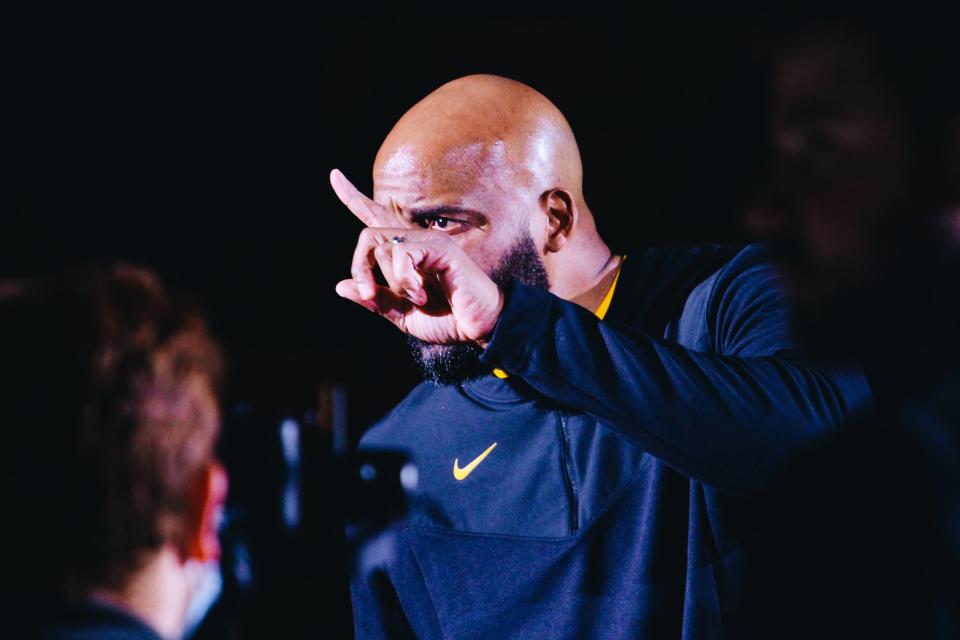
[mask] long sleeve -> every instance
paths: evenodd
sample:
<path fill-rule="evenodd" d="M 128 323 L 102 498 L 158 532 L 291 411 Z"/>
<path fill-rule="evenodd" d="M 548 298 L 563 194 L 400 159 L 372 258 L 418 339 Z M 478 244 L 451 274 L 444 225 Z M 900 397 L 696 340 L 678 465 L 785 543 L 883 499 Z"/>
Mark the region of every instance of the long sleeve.
<path fill-rule="evenodd" d="M 718 271 L 699 304 L 688 304 L 681 322 L 700 324 L 708 343 L 691 348 L 670 340 L 656 338 L 629 327 L 599 320 L 591 312 L 542 290 L 515 284 L 507 289 L 504 311 L 481 360 L 520 378 L 547 397 L 597 418 L 639 443 L 643 449 L 685 475 L 727 492 L 750 493 L 761 489 L 781 463 L 870 402 L 870 390 L 861 372 L 821 367 L 791 355 L 784 299 L 768 264 L 748 259 Z"/>

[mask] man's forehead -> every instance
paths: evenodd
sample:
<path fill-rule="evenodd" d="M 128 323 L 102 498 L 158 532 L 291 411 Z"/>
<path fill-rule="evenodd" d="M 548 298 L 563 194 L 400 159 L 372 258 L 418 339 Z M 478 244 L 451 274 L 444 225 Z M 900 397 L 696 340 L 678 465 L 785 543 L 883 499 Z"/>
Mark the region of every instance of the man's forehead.
<path fill-rule="evenodd" d="M 409 176 L 414 175 L 420 170 L 419 166 L 421 163 L 420 156 L 417 152 L 415 147 L 405 145 L 397 148 L 392 152 L 388 154 L 383 162 L 379 162 L 375 164 L 375 178 L 377 174 L 383 174 L 399 176 Z"/>
<path fill-rule="evenodd" d="M 425 149 L 415 145 L 403 145 L 396 147 L 386 154 L 379 154 L 374 170 L 374 191 L 402 192 L 411 196 L 415 194 L 426 197 L 431 193 L 449 195 L 491 188 L 515 173 L 509 162 L 506 143 L 498 140 L 492 142 L 476 141 L 430 149 Z"/>

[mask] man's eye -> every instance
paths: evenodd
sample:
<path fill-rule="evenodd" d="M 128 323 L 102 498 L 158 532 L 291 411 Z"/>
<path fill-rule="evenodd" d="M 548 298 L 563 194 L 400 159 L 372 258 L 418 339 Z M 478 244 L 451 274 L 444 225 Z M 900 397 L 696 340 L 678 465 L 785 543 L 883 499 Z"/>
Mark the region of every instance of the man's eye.
<path fill-rule="evenodd" d="M 457 220 L 447 218 L 438 216 L 430 216 L 422 218 L 418 221 L 421 226 L 428 229 L 445 230 L 451 230 L 456 228 L 464 223 Z"/>

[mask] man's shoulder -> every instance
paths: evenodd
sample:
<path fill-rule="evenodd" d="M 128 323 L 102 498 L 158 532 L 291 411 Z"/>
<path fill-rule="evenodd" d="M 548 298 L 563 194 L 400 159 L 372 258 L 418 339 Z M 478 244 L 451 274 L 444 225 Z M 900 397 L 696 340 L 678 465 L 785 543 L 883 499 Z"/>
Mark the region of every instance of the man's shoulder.
<path fill-rule="evenodd" d="M 691 292 L 680 322 L 681 327 L 696 327 L 698 348 L 726 355 L 747 356 L 772 355 L 793 349 L 788 305 L 779 274 L 770 261 L 766 247 L 761 244 L 751 244 L 742 248 L 713 274 Z"/>
<path fill-rule="evenodd" d="M 704 245 L 678 248 L 671 250 L 658 250 L 658 253 L 668 251 L 668 259 L 682 266 L 681 274 L 691 274 L 687 276 L 692 280 L 700 279 L 700 284 L 713 280 L 728 281 L 755 270 L 772 270 L 769 251 L 765 243 L 751 243 L 739 245 Z"/>
<path fill-rule="evenodd" d="M 756 243 L 737 248 L 735 253 L 693 289 L 690 297 L 701 297 L 715 306 L 724 302 L 724 297 L 737 296 L 754 296 L 760 293 L 782 295 L 776 270 L 770 261 L 768 252 L 765 245 Z"/>
<path fill-rule="evenodd" d="M 660 335 L 669 322 L 677 320 L 691 298 L 701 299 L 705 305 L 713 293 L 728 287 L 730 283 L 754 277 L 753 270 L 772 272 L 767 259 L 767 251 L 762 244 L 735 246 L 709 244 L 683 247 L 649 247 L 627 255 L 614 304 L 608 317 L 615 322 L 637 326 L 653 335 Z"/>
<path fill-rule="evenodd" d="M 617 320 L 636 325 L 653 335 L 675 341 L 691 349 L 728 355 L 769 355 L 793 348 L 789 330 L 788 304 L 777 271 L 770 261 L 768 248 L 762 242 L 738 246 L 711 245 L 647 250 L 640 254 L 639 278 L 635 271 L 624 293 L 624 306 L 631 309 L 633 317 L 624 318 L 622 312 Z"/>
<path fill-rule="evenodd" d="M 775 273 L 775 268 L 771 261 L 768 247 L 763 243 L 752 243 L 736 249 L 736 253 L 718 270 L 718 278 L 724 281 L 728 281 L 746 276 L 754 277 L 760 273 L 767 274 Z"/>

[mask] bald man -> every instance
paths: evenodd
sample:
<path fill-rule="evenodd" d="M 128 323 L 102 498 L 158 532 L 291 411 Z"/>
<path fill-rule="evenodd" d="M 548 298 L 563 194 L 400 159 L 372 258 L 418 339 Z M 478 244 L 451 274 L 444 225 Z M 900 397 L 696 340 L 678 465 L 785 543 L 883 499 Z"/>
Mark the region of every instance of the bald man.
<path fill-rule="evenodd" d="M 868 402 L 870 393 L 860 373 L 815 367 L 792 354 L 780 291 L 759 247 L 661 250 L 634 246 L 627 257 L 613 252 L 599 235 L 582 192 L 582 172 L 576 141 L 564 117 L 545 97 L 521 83 L 492 76 L 469 76 L 444 85 L 412 108 L 389 133 L 374 162 L 374 199 L 363 197 L 338 170 L 330 174 L 333 187 L 346 206 L 364 222 L 349 278 L 337 284 L 337 293 L 388 319 L 408 335 L 427 379 L 363 437 L 361 448 L 406 448 L 419 465 L 419 489 L 408 519 L 392 533 L 392 547 L 376 569 L 356 574 L 353 589 L 358 637 L 481 638 L 564 638 L 721 637 L 750 631 L 739 599 L 744 545 L 759 517 L 750 506 L 780 464 Z"/>

